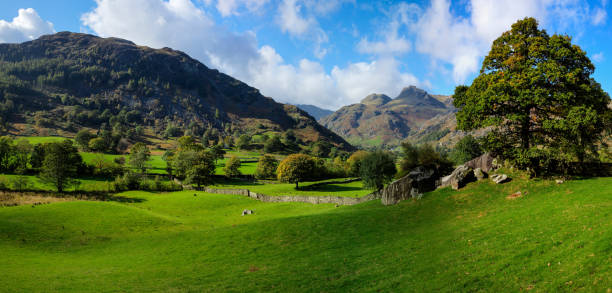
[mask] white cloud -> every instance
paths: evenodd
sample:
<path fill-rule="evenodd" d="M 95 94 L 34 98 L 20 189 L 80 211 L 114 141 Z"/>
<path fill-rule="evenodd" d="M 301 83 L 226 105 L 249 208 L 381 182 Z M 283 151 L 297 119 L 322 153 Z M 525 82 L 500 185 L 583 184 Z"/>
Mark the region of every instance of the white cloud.
<path fill-rule="evenodd" d="M 277 21 L 282 31 L 294 37 L 313 42 L 314 46 L 314 55 L 321 60 L 327 53 L 327 49 L 322 46 L 329 41 L 327 33 L 322 29 L 315 17 L 311 14 L 307 14 L 302 4 L 304 4 L 298 0 L 283 0 L 278 7 L 278 14 Z M 305 6 L 315 8 L 319 7 L 316 2 L 307 2 Z M 323 12 L 331 12 L 331 8 L 318 8 Z"/>
<path fill-rule="evenodd" d="M 602 52 L 591 55 L 591 58 L 594 62 L 599 63 L 603 62 L 605 59 L 604 53 Z"/>
<path fill-rule="evenodd" d="M 592 24 L 596 25 L 600 25 L 605 23 L 607 17 L 607 13 L 605 9 L 603 8 L 596 8 L 593 14 L 592 23 Z"/>
<path fill-rule="evenodd" d="M 209 66 L 231 75 L 261 90 L 263 94 L 282 102 L 310 104 L 328 108 L 335 108 L 361 100 L 365 96 L 374 92 L 396 95 L 404 86 L 421 84 L 416 77 L 399 71 L 400 65 L 396 59 L 388 57 L 369 62 L 350 63 L 345 67 L 335 67 L 328 73 L 319 62 L 303 59 L 297 65 L 287 64 L 274 48 L 267 46 L 259 47 L 255 34 L 251 32 L 241 33 L 233 33 L 213 22 L 206 12 L 194 6 L 190 0 L 97 0 L 97 7 L 82 16 L 83 24 L 100 36 L 107 37 L 111 36 L 129 39 L 140 45 L 155 47 L 170 47 L 184 51 Z"/>
<path fill-rule="evenodd" d="M 421 9 L 415 4 L 401 3 L 392 7 L 390 12 L 387 13 L 391 19 L 390 23 L 382 28 L 380 30 L 378 34 L 384 36 L 384 41 L 372 42 L 366 38 L 362 38 L 358 44 L 357 49 L 360 53 L 380 55 L 390 55 L 407 53 L 411 51 L 412 47 L 412 43 L 404 37 L 399 35 L 400 28 L 404 26 L 410 26 L 410 23 L 414 21 Z"/>
<path fill-rule="evenodd" d="M 52 23 L 42 19 L 35 10 L 31 8 L 17 10 L 19 15 L 10 22 L 4 20 L 0 20 L 0 43 L 17 43 L 32 40 L 42 35 L 46 34 L 55 33 L 54 28 Z"/>
<path fill-rule="evenodd" d="M 419 18 L 411 28 L 416 35 L 415 46 L 418 52 L 429 56 L 452 66 L 452 75 L 455 82 L 460 83 L 464 82 L 470 74 L 477 72 L 481 61 L 490 48 L 492 41 L 510 28 L 511 24 L 526 17 L 534 17 L 539 20 L 541 26 L 554 31 L 564 32 L 568 29 L 578 29 L 589 23 L 600 23 L 605 19 L 606 15 L 597 9 L 591 9 L 586 1 L 582 0 L 470 0 L 468 10 L 469 14 L 465 17 L 452 14 L 449 0 L 432 0 L 431 4 Z"/>
<path fill-rule="evenodd" d="M 297 0 L 284 0 L 279 6 L 279 23 L 282 31 L 287 32 L 293 35 L 302 36 L 306 34 L 309 30 L 318 28 L 318 24 L 314 18 L 307 18 L 302 16 L 302 6 L 298 4 Z"/>
<path fill-rule="evenodd" d="M 260 10 L 263 6 L 269 2 L 269 0 L 218 0 L 216 6 L 217 9 L 222 16 L 225 17 L 233 15 L 239 15 L 239 9 L 242 7 L 246 8 L 250 12 L 256 12 Z"/>

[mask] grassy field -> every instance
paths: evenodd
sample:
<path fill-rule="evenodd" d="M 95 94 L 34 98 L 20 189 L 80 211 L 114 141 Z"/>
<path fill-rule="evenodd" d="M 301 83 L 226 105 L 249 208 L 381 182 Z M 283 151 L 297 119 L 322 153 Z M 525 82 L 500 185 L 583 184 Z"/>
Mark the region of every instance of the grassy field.
<path fill-rule="evenodd" d="M 39 292 L 60 291 L 83 292 L 141 291 L 152 292 L 195 292 L 248 291 L 280 292 L 361 291 L 405 292 L 510 291 L 532 290 L 538 292 L 565 291 L 610 292 L 612 284 L 612 178 L 596 178 L 568 182 L 558 185 L 550 181 L 515 180 L 501 186 L 488 181 L 469 185 L 459 192 L 445 189 L 429 193 L 421 200 L 402 202 L 395 206 L 382 206 L 377 200 L 354 206 L 315 205 L 299 203 L 263 203 L 246 197 L 188 192 L 164 193 L 129 192 L 121 194 L 134 202 L 65 202 L 33 207 L 27 206 L 0 208 L 0 288 L 4 291 Z M 505 196 L 522 190 L 524 197 L 510 200 Z M 240 216 L 242 209 L 254 209 L 255 215 Z"/>
<path fill-rule="evenodd" d="M 17 140 L 21 139 L 25 139 L 32 144 L 46 143 L 55 142 L 60 142 L 65 140 L 68 139 L 73 140 L 70 138 L 68 138 L 56 136 L 22 136 L 18 136 L 14 138 Z"/>
<path fill-rule="evenodd" d="M 325 180 L 323 181 L 299 183 L 300 189 L 295 190 L 295 184 L 267 184 L 255 182 L 249 184 L 242 182 L 229 183 L 225 182 L 219 183 L 211 188 L 227 188 L 248 189 L 251 191 L 268 195 L 291 195 L 314 196 L 330 196 L 357 197 L 364 196 L 371 193 L 373 190 L 363 189 L 361 181 L 337 184 L 327 184 L 313 188 L 309 188 L 310 185 L 327 181 L 330 180 Z"/>

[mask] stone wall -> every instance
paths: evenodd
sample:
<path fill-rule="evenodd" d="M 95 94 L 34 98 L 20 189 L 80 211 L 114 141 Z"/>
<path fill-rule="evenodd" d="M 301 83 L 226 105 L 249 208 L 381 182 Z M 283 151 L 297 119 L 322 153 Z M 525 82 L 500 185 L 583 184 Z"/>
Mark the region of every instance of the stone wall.
<path fill-rule="evenodd" d="M 207 187 L 203 190 L 208 193 L 237 195 L 246 196 L 264 202 L 299 202 L 315 204 L 327 204 L 350 205 L 357 204 L 377 199 L 380 199 L 380 192 L 374 192 L 365 196 L 356 198 L 349 197 L 327 196 L 273 196 L 252 192 L 247 189 L 216 189 Z"/>

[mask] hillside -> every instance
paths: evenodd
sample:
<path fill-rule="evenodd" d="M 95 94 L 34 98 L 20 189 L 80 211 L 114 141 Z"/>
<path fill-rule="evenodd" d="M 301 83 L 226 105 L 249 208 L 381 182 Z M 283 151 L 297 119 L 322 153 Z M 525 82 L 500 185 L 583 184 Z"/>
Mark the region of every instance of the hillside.
<path fill-rule="evenodd" d="M 373 94 L 366 97 L 359 103 L 343 107 L 334 113 L 324 118 L 320 122 L 328 128 L 354 144 L 370 145 L 395 144 L 414 133 L 427 121 L 438 116 L 451 114 L 454 110 L 448 97 L 440 96 L 435 97 L 416 87 L 412 86 L 403 89 L 399 95 L 392 99 L 384 94 Z"/>
<path fill-rule="evenodd" d="M 513 173 L 514 181 L 501 185 L 486 181 L 470 184 L 462 190 L 441 189 L 425 195 L 423 199 L 404 201 L 395 206 L 382 206 L 378 200 L 352 206 L 316 205 L 301 203 L 267 203 L 236 195 L 209 194 L 191 191 L 167 193 L 129 192 L 117 195 L 120 202 L 72 201 L 33 206 L 0 207 L 0 248 L 2 252 L 0 287 L 17 292 L 287 292 L 518 292 L 524 290 L 539 292 L 575 291 L 604 292 L 612 287 L 611 214 L 611 178 L 597 178 L 569 181 L 559 185 L 550 180 L 527 180 Z M 516 199 L 505 199 L 509 195 L 520 190 L 524 196 Z M 254 209 L 254 215 L 240 216 L 243 209 Z"/>
<path fill-rule="evenodd" d="M 301 109 L 305 111 L 313 117 L 318 121 L 323 118 L 333 113 L 334 113 L 334 111 L 326 109 L 321 108 L 313 105 L 301 104 L 297 104 L 296 106 Z"/>
<path fill-rule="evenodd" d="M 5 131 L 24 132 L 35 136 L 42 127 L 72 134 L 82 127 L 97 129 L 111 129 L 125 132 L 138 125 L 152 129 L 157 136 L 171 126 L 199 136 L 207 128 L 213 128 L 226 135 L 230 135 L 283 132 L 292 129 L 297 137 L 307 143 L 323 139 L 343 148 L 348 149 L 353 148 L 340 137 L 320 125 L 305 112 L 294 106 L 277 103 L 246 84 L 216 70 L 209 68 L 184 53 L 167 48 L 154 49 L 137 45 L 129 41 L 113 38 L 102 38 L 85 34 L 62 32 L 19 44 L 0 44 L 0 121 Z"/>

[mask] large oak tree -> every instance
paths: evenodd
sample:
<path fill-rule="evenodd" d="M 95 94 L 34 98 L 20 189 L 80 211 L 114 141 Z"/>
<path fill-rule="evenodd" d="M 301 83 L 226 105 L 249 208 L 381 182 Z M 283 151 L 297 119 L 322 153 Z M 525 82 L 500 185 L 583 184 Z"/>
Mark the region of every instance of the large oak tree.
<path fill-rule="evenodd" d="M 467 131 L 491 126 L 491 131 L 486 138 L 486 147 L 523 168 L 531 167 L 533 171 L 543 167 L 550 162 L 584 161 L 589 158 L 596 158 L 598 144 L 606 127 L 606 120 L 611 110 L 606 107 L 610 101 L 609 96 L 591 76 L 594 71 L 594 66 L 581 48 L 573 44 L 571 38 L 565 35 L 548 35 L 546 31 L 538 28 L 538 22 L 533 18 L 526 18 L 513 24 L 511 29 L 495 40 L 489 53 L 484 60 L 479 76 L 474 80 L 471 86 L 460 86 L 455 89 L 454 104 L 459 110 L 457 114 L 458 129 Z"/>

